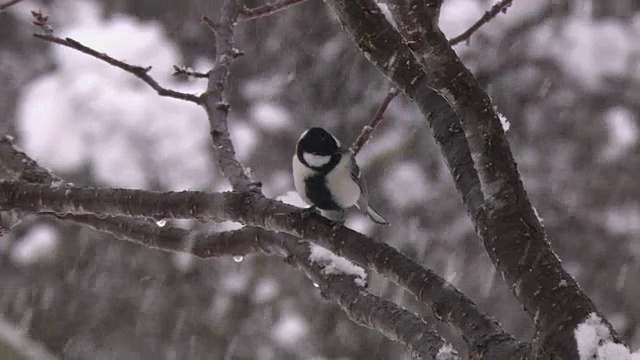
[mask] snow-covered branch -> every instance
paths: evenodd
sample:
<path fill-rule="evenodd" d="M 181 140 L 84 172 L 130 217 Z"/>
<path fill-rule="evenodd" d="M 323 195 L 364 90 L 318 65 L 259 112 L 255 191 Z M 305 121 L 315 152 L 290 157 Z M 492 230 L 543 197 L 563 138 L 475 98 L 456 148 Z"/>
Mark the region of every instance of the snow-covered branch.
<path fill-rule="evenodd" d="M 287 234 L 271 232 L 257 227 L 245 227 L 239 230 L 220 232 L 194 232 L 170 226 L 159 227 L 155 223 L 120 217 L 102 219 L 92 215 L 56 215 L 60 219 L 86 225 L 99 231 L 111 234 L 117 238 L 164 251 L 187 253 L 203 259 L 222 256 L 243 256 L 253 253 L 259 253 L 283 257 L 288 263 L 304 272 L 320 289 L 325 297 L 335 302 L 356 323 L 378 331 L 390 339 L 402 343 L 416 358 L 451 360 L 459 359 L 450 344 L 446 343 L 436 331 L 417 315 L 393 303 L 373 295 L 365 290 L 364 270 L 322 248 Z"/>
<path fill-rule="evenodd" d="M 0 209 L 19 209 L 32 212 L 109 216 L 128 216 L 160 219 L 167 218 L 193 218 L 205 221 L 216 220 L 236 221 L 246 225 L 259 227 L 288 234 L 311 241 L 336 253 L 361 266 L 372 269 L 408 290 L 420 301 L 431 308 L 436 317 L 454 325 L 470 340 L 490 338 L 510 347 L 514 340 L 503 332 L 496 322 L 478 309 L 474 303 L 452 285 L 415 261 L 408 258 L 386 243 L 378 242 L 343 226 L 336 233 L 330 221 L 318 215 L 308 215 L 301 209 L 266 198 L 256 192 L 243 192 L 207 193 L 191 191 L 160 193 L 152 191 L 121 189 L 87 188 L 71 186 L 54 186 L 4 181 L 0 183 Z"/>

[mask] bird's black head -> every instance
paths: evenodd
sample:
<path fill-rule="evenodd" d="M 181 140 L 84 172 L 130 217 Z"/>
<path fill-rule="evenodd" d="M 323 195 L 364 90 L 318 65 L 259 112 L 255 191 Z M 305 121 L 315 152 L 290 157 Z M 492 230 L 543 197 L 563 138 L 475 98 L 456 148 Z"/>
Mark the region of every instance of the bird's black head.
<path fill-rule="evenodd" d="M 340 144 L 338 140 L 322 128 L 314 127 L 304 132 L 298 142 L 298 151 L 315 155 L 326 156 L 330 156 L 336 154 L 339 150 Z"/>

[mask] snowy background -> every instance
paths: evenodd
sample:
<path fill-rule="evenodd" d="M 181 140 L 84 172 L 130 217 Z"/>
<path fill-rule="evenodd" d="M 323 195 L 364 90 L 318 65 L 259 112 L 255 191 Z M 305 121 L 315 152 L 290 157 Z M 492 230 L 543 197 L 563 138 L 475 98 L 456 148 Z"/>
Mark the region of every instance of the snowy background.
<path fill-rule="evenodd" d="M 492 95 L 496 108 L 510 120 L 509 138 L 526 188 L 563 263 L 634 350 L 640 347 L 640 151 L 640 3 L 630 0 L 519 1 L 456 50 Z M 202 261 L 124 243 L 89 230 L 33 218 L 0 240 L 0 313 L 2 321 L 45 348 L 50 354 L 67 359 L 322 359 L 409 358 L 403 349 L 374 332 L 357 326 L 322 297 L 305 276 L 278 260 L 259 256 Z M 15 135 L 27 153 L 60 176 L 76 184 L 164 190 L 198 189 L 219 191 L 230 188 L 213 163 L 204 111 L 191 103 L 161 97 L 133 76 L 75 51 L 31 38 L 30 9 L 44 9 L 59 36 L 67 36 L 135 65 L 153 66 L 151 73 L 163 86 L 199 94 L 206 83 L 172 77 L 172 65 L 185 65 L 207 72 L 215 44 L 208 30 L 198 22 L 201 15 L 217 16 L 220 3 L 208 0 L 162 1 L 27 0 L 0 15 L 0 132 Z M 275 15 L 237 26 L 236 45 L 247 54 L 234 65 L 227 92 L 232 108 L 229 127 L 240 158 L 264 184 L 265 195 L 275 198 L 293 190 L 289 163 L 298 135 L 310 126 L 325 126 L 347 144 L 353 141 L 386 93 L 388 82 L 357 52 L 321 1 L 311 0 Z M 373 194 L 372 203 L 394 226 L 381 229 L 354 213 L 346 225 L 394 245 L 455 284 L 510 331 L 526 340 L 533 335 L 531 323 L 495 272 L 470 223 L 426 123 L 413 104 L 401 96 L 393 101 L 380 128 L 358 157 Z M 487 0 L 446 0 L 441 15 L 441 27 L 451 38 L 466 29 L 493 4 Z M 430 316 L 412 297 L 372 273 L 369 280 L 373 292 Z M 173 226 L 222 230 L 238 227 L 234 224 L 201 225 L 183 221 Z M 10 343 L 11 331 L 2 330 L 0 342 Z M 246 0 L 249 7 L 263 2 Z"/>

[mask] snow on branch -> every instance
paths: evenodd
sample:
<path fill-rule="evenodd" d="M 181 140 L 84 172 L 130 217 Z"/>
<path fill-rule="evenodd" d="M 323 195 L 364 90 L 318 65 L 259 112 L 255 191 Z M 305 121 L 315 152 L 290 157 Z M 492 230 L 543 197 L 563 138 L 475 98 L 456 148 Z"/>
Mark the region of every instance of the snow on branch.
<path fill-rule="evenodd" d="M 577 326 L 574 332 L 580 360 L 640 360 L 640 352 L 632 354 L 629 349 L 624 345 L 613 341 L 609 328 L 603 322 L 601 318 L 595 313 L 591 313 L 584 321 Z"/>
<path fill-rule="evenodd" d="M 254 253 L 279 256 L 285 258 L 286 262 L 303 271 L 320 289 L 325 297 L 337 303 L 348 316 L 358 324 L 378 331 L 390 339 L 402 343 L 417 358 L 429 358 L 436 359 L 443 349 L 451 349 L 448 357 L 442 359 L 457 360 L 457 354 L 432 327 L 427 324 L 417 315 L 392 303 L 371 294 L 364 289 L 365 270 L 358 267 L 326 250 L 290 235 L 278 233 L 255 227 L 245 227 L 239 230 L 220 232 L 194 232 L 169 226 L 160 227 L 153 223 L 127 218 L 101 218 L 91 215 L 72 215 L 53 215 L 64 221 L 70 221 L 89 226 L 96 230 L 110 234 L 117 238 L 164 251 L 187 253 L 203 259 L 222 256 L 243 256 Z"/>
<path fill-rule="evenodd" d="M 89 188 L 69 186 L 31 184 L 22 182 L 0 181 L 0 209 L 19 209 L 32 212 L 85 215 L 146 217 L 155 219 L 174 218 L 193 218 L 205 221 L 211 220 L 239 222 L 247 226 L 256 226 L 306 239 L 326 248 L 358 265 L 372 269 L 408 290 L 421 302 L 431 308 L 436 317 L 454 325 L 471 341 L 489 336 L 494 339 L 499 339 L 507 346 L 513 342 L 512 338 L 505 334 L 496 322 L 477 308 L 475 304 L 451 284 L 413 260 L 408 258 L 384 242 L 377 242 L 344 226 L 335 231 L 330 221 L 318 215 L 306 215 L 302 209 L 269 199 L 256 192 L 239 192 L 209 193 L 190 191 L 164 193 L 151 191 L 123 189 Z"/>

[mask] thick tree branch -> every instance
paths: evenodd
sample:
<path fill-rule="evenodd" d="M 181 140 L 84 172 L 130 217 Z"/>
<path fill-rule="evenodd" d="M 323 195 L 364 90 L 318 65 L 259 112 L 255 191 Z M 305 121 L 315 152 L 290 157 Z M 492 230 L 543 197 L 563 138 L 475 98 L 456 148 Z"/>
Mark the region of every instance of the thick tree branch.
<path fill-rule="evenodd" d="M 69 186 L 50 186 L 0 181 L 0 209 L 12 208 L 36 212 L 53 212 L 59 214 L 94 214 L 98 216 L 117 216 L 122 215 L 157 218 L 194 218 L 205 221 L 212 219 L 234 221 L 250 226 L 256 226 L 310 240 L 364 267 L 373 269 L 411 292 L 417 299 L 431 308 L 436 317 L 457 327 L 475 347 L 489 342 L 510 347 L 521 346 L 505 333 L 495 321 L 478 310 L 474 303 L 451 285 L 438 276 L 402 254 L 387 244 L 374 241 L 344 226 L 335 231 L 332 222 L 318 215 L 308 215 L 301 209 L 266 198 L 255 192 L 229 192 L 212 194 L 192 191 L 161 193 L 151 191 L 120 189 L 84 188 Z"/>
<path fill-rule="evenodd" d="M 34 34 L 35 37 L 49 42 L 59 44 L 76 50 L 99 59 L 134 75 L 146 83 L 157 92 L 159 96 L 169 97 L 192 102 L 197 104 L 201 104 L 201 99 L 197 96 L 193 94 L 184 93 L 162 87 L 159 83 L 148 74 L 151 67 L 144 67 L 128 64 L 122 61 L 113 58 L 104 53 L 99 52 L 76 41 L 70 38 L 62 38 L 49 34 Z"/>
<path fill-rule="evenodd" d="M 482 26 L 489 22 L 501 12 L 506 13 L 507 9 L 512 4 L 513 0 L 500 0 L 492 6 L 490 10 L 485 12 L 485 14 L 469 28 L 459 35 L 449 40 L 450 45 L 453 46 L 461 42 L 466 41 L 470 41 L 470 37 Z"/>
<path fill-rule="evenodd" d="M 159 227 L 152 223 L 124 218 L 109 218 L 101 219 L 92 215 L 61 215 L 60 219 L 76 222 L 110 234 L 117 238 L 164 251 L 187 253 L 203 259 L 228 255 L 246 255 L 259 252 L 282 257 L 290 264 L 304 272 L 314 283 L 318 284 L 324 296 L 333 301 L 356 323 L 378 331 L 388 338 L 405 345 L 415 358 L 426 359 L 435 359 L 443 348 L 451 347 L 428 325 L 419 316 L 396 305 L 371 294 L 355 283 L 353 275 L 324 273 L 324 264 L 311 260 L 309 244 L 290 235 L 272 232 L 256 227 L 246 227 L 239 230 L 215 233 L 207 232 L 194 232 L 169 226 Z M 446 357 L 442 356 L 437 359 L 459 359 L 453 350 Z"/>
<path fill-rule="evenodd" d="M 378 108 L 376 112 L 370 121 L 363 129 L 351 147 L 350 150 L 354 157 L 358 154 L 361 149 L 369 140 L 373 132 L 376 128 L 381 122 L 383 118 L 384 113 L 390 103 L 398 94 L 398 90 L 392 87 L 387 94 Z"/>
<path fill-rule="evenodd" d="M 307 0 L 277 0 L 255 8 L 243 8 L 239 16 L 238 20 L 243 21 L 247 21 L 256 19 L 261 17 L 268 16 L 285 9 L 294 5 L 299 4 Z"/>
<path fill-rule="evenodd" d="M 51 214 L 61 220 L 69 221 L 88 226 L 96 230 L 108 233 L 121 240 L 125 240 L 143 246 L 168 252 L 187 253 L 202 259 L 225 256 L 245 255 L 261 251 L 262 238 L 271 236 L 267 230 L 255 227 L 245 227 L 239 230 L 219 232 L 189 231 L 171 226 L 160 227 L 156 223 L 122 216 L 101 218 L 94 215 Z M 284 256 L 281 252 L 276 255 Z"/>
<path fill-rule="evenodd" d="M 394 29 L 377 10 L 374 2 L 367 0 L 348 1 L 340 0 L 327 0 L 338 14 L 343 25 L 351 32 L 366 56 L 382 69 L 385 74 L 395 80 L 396 85 L 416 97 L 415 89 L 421 85 L 425 94 L 431 94 L 430 88 L 443 95 L 461 120 L 473 161 L 469 162 L 465 148 L 449 147 L 439 139 L 444 129 L 432 124 L 436 138 L 441 145 L 458 187 L 462 193 L 468 210 L 492 260 L 536 324 L 546 351 L 559 354 L 576 355 L 573 328 L 591 312 L 599 313 L 593 304 L 561 266 L 546 240 L 544 232 L 532 209 L 522 185 L 500 123 L 488 97 L 462 63 L 438 28 L 433 26 L 432 18 L 418 17 L 419 12 L 395 12 L 397 21 L 406 38 L 406 42 L 424 69 L 421 73 L 424 79 L 416 75 L 413 81 L 407 81 L 406 73 L 416 63 L 409 61 L 407 67 L 399 69 L 388 65 L 390 59 L 405 59 L 413 56 L 400 46 L 395 46 Z M 450 159 L 461 160 L 462 173 L 474 175 L 471 169 L 477 170 L 478 177 L 467 178 L 467 185 L 460 184 L 459 170 Z M 473 185 L 479 178 L 482 192 L 473 191 Z M 416 100 L 427 118 L 434 109 L 426 109 Z M 461 132 L 460 126 L 452 122 L 451 132 Z M 406 2 L 391 1 L 401 7 Z M 394 47 L 391 55 L 386 47 Z M 390 7 L 392 13 L 399 8 Z M 409 8 L 420 4 L 410 3 Z"/>
<path fill-rule="evenodd" d="M 215 34 L 216 46 L 216 56 L 213 67 L 209 74 L 207 90 L 201 96 L 202 103 L 207 113 L 210 125 L 210 132 L 217 163 L 223 174 L 230 182 L 234 190 L 241 191 L 260 191 L 259 183 L 252 181 L 245 168 L 236 159 L 234 146 L 230 138 L 227 122 L 227 118 L 229 111 L 229 104 L 224 101 L 223 96 L 224 89 L 230 70 L 232 62 L 243 53 L 233 47 L 234 27 L 242 9 L 237 0 L 225 0 L 223 4 L 219 22 L 215 23 L 207 17 L 203 17 L 203 21 L 208 25 Z"/>

